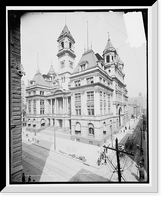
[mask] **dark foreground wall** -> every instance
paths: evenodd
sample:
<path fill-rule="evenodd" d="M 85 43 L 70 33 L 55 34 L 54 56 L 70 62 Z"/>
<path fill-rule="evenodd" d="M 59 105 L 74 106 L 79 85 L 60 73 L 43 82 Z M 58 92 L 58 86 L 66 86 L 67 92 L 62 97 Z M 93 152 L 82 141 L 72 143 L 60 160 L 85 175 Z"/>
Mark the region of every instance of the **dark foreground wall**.
<path fill-rule="evenodd" d="M 22 164 L 22 136 L 21 131 L 22 133 L 21 114 L 21 79 L 22 75 L 21 66 L 21 59 L 20 38 L 20 15 L 18 12 L 12 11 L 8 11 L 8 33 L 9 39 L 8 37 L 9 44 L 8 42 L 9 52 L 9 95 L 10 101 L 9 107 L 10 111 L 9 116 L 9 121 L 10 125 L 9 130 L 9 136 L 10 142 L 9 140 L 10 149 L 9 154 L 10 152 L 10 179 L 11 183 L 14 182 L 21 182 L 22 170 L 23 169 Z"/>

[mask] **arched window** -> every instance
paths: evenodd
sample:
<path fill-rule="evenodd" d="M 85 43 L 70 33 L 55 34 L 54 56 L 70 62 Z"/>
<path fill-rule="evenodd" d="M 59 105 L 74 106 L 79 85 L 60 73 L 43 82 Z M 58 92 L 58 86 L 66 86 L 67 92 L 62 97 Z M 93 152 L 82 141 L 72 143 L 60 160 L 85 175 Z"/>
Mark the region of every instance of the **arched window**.
<path fill-rule="evenodd" d="M 81 134 L 81 126 L 79 122 L 76 122 L 75 127 L 75 134 Z"/>
<path fill-rule="evenodd" d="M 104 122 L 103 125 L 103 133 L 105 136 L 106 132 L 106 122 Z"/>
<path fill-rule="evenodd" d="M 94 136 L 94 127 L 92 123 L 89 123 L 88 126 L 88 131 L 89 135 Z"/>
<path fill-rule="evenodd" d="M 108 54 L 106 57 L 106 62 L 109 63 L 110 61 L 110 56 Z"/>
<path fill-rule="evenodd" d="M 61 42 L 61 47 L 64 48 L 64 42 Z"/>
<path fill-rule="evenodd" d="M 69 41 L 69 47 L 71 50 L 72 45 L 71 41 L 70 43 Z"/>

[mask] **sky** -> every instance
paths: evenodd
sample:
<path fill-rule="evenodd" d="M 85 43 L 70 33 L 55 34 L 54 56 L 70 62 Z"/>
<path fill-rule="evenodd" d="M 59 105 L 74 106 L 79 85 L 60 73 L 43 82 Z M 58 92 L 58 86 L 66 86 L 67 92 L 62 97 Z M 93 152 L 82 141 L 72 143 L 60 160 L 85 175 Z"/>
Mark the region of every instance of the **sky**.
<path fill-rule="evenodd" d="M 88 22 L 88 46 L 92 48 L 95 53 L 98 53 L 102 56 L 105 47 L 108 39 L 108 33 L 114 47 L 116 48 L 121 59 L 124 63 L 125 83 L 127 86 L 129 97 L 133 97 L 138 96 L 140 92 L 144 95 L 146 95 L 146 44 L 141 12 L 132 12 L 125 14 L 122 12 L 115 12 L 109 11 L 111 12 L 43 12 L 45 13 L 37 12 L 30 12 L 23 15 L 21 19 L 21 61 L 26 75 L 22 78 L 25 82 L 25 85 L 27 85 L 28 80 L 32 80 L 38 67 L 42 74 L 47 74 L 52 63 L 56 72 L 58 72 L 58 59 L 57 55 L 58 49 L 58 44 L 57 39 L 66 23 L 75 41 L 75 52 L 76 56 L 75 61 L 75 68 L 84 52 L 84 47 L 87 48 L 87 20 Z M 38 53 L 38 59 L 36 58 Z"/>

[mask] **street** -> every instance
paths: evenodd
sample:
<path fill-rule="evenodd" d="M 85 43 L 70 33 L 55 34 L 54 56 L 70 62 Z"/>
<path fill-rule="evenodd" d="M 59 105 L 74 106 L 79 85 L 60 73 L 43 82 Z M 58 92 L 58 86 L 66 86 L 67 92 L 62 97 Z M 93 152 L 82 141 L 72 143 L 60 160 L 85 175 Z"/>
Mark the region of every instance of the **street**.
<path fill-rule="evenodd" d="M 23 138 L 23 153 L 22 155 L 24 171 L 26 176 L 26 181 L 30 175 L 31 177 L 31 181 L 40 182 L 81 182 L 86 182 L 90 181 L 97 182 L 109 182 L 118 181 L 118 178 L 116 168 L 117 163 L 116 160 L 116 156 L 115 151 L 109 150 L 107 154 L 108 157 L 106 165 L 104 164 L 98 166 L 97 160 L 100 154 L 98 146 L 82 143 L 70 140 L 70 135 L 68 134 L 56 132 L 56 137 L 54 141 L 54 132 L 52 127 L 50 127 L 44 130 L 43 130 L 35 135 L 33 132 L 23 131 L 22 140 Z M 138 170 L 136 166 L 136 162 L 127 156 L 120 159 L 122 172 L 123 182 L 127 181 L 136 182 L 138 181 Z M 133 133 L 131 130 L 123 131 L 124 129 L 114 136 L 120 141 L 126 140 L 127 135 Z M 138 120 L 132 123 L 132 127 L 137 126 Z M 109 143 L 111 145 L 111 141 L 108 141 Z"/>

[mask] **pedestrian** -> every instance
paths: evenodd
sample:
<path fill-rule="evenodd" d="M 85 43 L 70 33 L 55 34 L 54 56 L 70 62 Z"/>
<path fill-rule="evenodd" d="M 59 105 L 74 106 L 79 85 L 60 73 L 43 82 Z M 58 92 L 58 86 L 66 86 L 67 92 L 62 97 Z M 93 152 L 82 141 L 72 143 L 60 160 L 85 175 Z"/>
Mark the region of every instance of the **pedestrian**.
<path fill-rule="evenodd" d="M 99 167 L 100 165 L 100 159 L 98 157 L 97 163 Z"/>
<path fill-rule="evenodd" d="M 104 162 L 105 166 L 107 162 L 106 159 L 106 158 L 105 156 Z"/>
<path fill-rule="evenodd" d="M 28 177 L 28 182 L 31 182 L 31 176 Z"/>
<path fill-rule="evenodd" d="M 26 174 L 22 173 L 22 182 L 25 182 L 25 175 Z"/>

